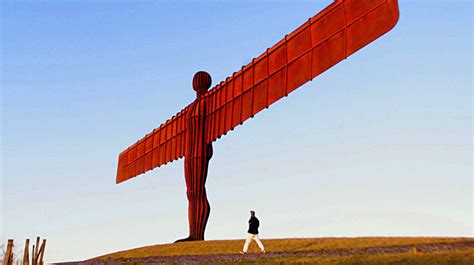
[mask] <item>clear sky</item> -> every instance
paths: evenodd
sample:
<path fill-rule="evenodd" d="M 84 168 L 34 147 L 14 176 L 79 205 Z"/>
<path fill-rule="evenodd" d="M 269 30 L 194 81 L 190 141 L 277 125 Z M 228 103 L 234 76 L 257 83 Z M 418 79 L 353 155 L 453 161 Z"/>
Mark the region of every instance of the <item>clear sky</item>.
<path fill-rule="evenodd" d="M 120 152 L 180 110 L 196 97 L 190 83 L 197 70 L 208 70 L 216 84 L 264 51 L 331 2 L 325 1 L 51 1 L 2 1 L 1 26 L 2 153 L 0 241 L 14 238 L 20 250 L 25 239 L 40 236 L 48 239 L 45 258 L 47 262 L 79 260 L 118 250 L 173 241 L 187 235 L 187 207 L 182 159 L 119 185 L 115 185 L 117 157 Z M 393 30 L 258 115 L 215 143 L 207 184 L 211 213 L 206 232 L 206 239 L 245 238 L 249 210 L 254 209 L 261 220 L 261 238 L 346 236 L 472 236 L 472 5 L 470 1 L 400 1 L 400 21 Z"/>

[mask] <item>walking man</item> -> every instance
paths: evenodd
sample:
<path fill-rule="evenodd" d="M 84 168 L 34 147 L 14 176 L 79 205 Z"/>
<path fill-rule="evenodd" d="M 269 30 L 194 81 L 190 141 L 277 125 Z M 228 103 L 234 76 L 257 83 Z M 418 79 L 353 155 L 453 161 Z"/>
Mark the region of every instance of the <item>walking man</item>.
<path fill-rule="evenodd" d="M 249 220 L 249 225 L 248 234 L 247 238 L 243 247 L 243 251 L 240 251 L 241 255 L 247 253 L 247 251 L 252 239 L 255 240 L 260 249 L 262 253 L 265 253 L 265 249 L 264 246 L 260 240 L 258 236 L 259 221 L 255 216 L 255 211 L 250 211 L 251 216 Z"/>

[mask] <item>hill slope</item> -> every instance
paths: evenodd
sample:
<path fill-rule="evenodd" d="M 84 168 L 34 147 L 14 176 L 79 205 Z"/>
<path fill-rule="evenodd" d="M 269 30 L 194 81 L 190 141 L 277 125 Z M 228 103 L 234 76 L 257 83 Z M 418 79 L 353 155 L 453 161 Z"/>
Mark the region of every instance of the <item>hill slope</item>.
<path fill-rule="evenodd" d="M 163 264 L 190 263 L 213 264 L 232 263 L 301 263 L 336 264 L 474 264 L 474 238 L 459 238 L 403 237 L 399 238 L 385 237 L 365 237 L 363 238 L 315 238 L 293 239 L 274 239 L 262 240 L 267 250 L 266 254 L 260 254 L 256 244 L 252 242 L 248 254 L 242 255 L 237 252 L 242 248 L 244 240 L 229 240 L 190 242 L 149 246 L 140 248 L 122 251 L 102 256 L 83 262 L 88 264 L 117 263 L 133 264 L 140 263 L 159 263 Z"/>

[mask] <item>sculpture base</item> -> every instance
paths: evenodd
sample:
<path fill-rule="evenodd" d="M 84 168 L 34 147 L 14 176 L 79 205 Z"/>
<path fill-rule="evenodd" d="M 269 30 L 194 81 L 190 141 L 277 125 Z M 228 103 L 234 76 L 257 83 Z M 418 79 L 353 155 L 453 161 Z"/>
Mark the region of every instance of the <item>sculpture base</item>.
<path fill-rule="evenodd" d="M 189 236 L 189 237 L 181 239 L 176 240 L 174 243 L 184 242 L 195 241 L 202 241 L 205 239 L 197 239 L 193 237 Z"/>

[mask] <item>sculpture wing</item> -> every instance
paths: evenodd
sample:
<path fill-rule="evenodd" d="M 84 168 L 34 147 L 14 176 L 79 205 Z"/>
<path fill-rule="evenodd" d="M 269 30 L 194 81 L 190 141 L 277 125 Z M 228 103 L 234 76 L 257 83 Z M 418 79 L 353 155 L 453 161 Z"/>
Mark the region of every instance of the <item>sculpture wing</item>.
<path fill-rule="evenodd" d="M 207 111 L 208 115 L 206 141 L 212 142 L 227 132 L 270 105 L 357 51 L 393 28 L 398 20 L 399 13 L 397 0 L 337 0 L 322 11 L 310 19 L 304 24 L 276 44 L 250 63 L 207 92 L 206 96 L 209 102 Z"/>
<path fill-rule="evenodd" d="M 172 161 L 180 158 L 184 156 L 185 144 L 185 118 L 188 106 L 163 124 L 159 128 L 155 129 L 137 142 L 119 154 L 119 159 L 116 180 L 117 184 Z"/>

